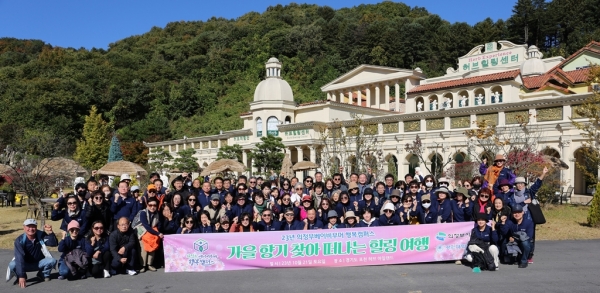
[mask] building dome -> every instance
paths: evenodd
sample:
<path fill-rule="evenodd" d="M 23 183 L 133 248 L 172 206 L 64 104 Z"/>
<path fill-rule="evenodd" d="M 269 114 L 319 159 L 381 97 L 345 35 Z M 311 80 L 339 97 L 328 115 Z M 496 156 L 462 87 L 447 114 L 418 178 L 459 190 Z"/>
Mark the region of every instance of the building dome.
<path fill-rule="evenodd" d="M 281 63 L 276 57 L 271 57 L 266 64 L 266 79 L 259 83 L 255 90 L 254 97 L 254 101 L 294 101 L 292 89 L 288 83 L 281 78 Z"/>
<path fill-rule="evenodd" d="M 527 53 L 528 56 L 526 61 L 521 64 L 520 70 L 522 76 L 530 76 L 541 75 L 546 72 L 546 68 L 545 64 L 541 59 L 543 55 L 536 46 L 533 45 L 528 48 Z"/>

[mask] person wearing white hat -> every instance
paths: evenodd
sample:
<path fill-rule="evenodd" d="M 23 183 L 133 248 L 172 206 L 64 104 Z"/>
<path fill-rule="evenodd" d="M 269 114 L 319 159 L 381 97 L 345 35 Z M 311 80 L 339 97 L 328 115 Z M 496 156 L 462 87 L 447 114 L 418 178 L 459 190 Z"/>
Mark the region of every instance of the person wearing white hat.
<path fill-rule="evenodd" d="M 121 182 L 124 181 L 128 183 L 131 183 L 131 178 L 129 174 L 124 173 L 124 174 L 121 175 L 120 180 Z"/>
<path fill-rule="evenodd" d="M 7 271 L 7 283 L 14 275 L 18 278 L 15 284 L 18 283 L 21 288 L 25 288 L 27 277 L 26 272 L 38 271 L 37 276 L 41 281 L 50 281 L 50 274 L 57 262 L 48 251 L 47 246 L 55 247 L 58 246 L 58 241 L 49 224 L 44 225 L 44 231 L 37 230 L 37 221 L 34 219 L 26 219 L 23 224 L 24 229 L 24 233 L 18 236 L 14 242 L 15 251 L 13 260 L 9 264 Z"/>
<path fill-rule="evenodd" d="M 382 208 L 383 214 L 379 217 L 380 226 L 400 225 L 401 221 L 399 217 L 395 212 L 395 208 L 393 203 L 389 202 L 388 202 L 383 205 L 383 210 Z"/>

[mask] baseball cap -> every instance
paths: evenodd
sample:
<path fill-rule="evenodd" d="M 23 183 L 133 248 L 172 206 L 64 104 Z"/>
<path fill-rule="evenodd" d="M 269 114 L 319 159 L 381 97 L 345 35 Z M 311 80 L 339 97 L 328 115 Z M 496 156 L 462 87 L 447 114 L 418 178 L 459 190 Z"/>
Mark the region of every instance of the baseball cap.
<path fill-rule="evenodd" d="M 32 225 L 36 225 L 37 227 L 37 221 L 34 219 L 26 219 L 23 224 L 25 226 Z"/>

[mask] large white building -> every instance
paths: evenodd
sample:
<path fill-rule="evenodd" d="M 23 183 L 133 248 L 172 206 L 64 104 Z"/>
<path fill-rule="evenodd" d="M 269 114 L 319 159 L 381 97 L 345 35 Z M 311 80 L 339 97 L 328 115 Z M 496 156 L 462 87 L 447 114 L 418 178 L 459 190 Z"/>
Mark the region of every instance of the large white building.
<path fill-rule="evenodd" d="M 458 68 L 448 68 L 446 75 L 427 79 L 420 69 L 405 69 L 368 65 L 361 65 L 323 86 L 324 97 L 314 97 L 317 101 L 296 105 L 290 84 L 281 78 L 282 63 L 272 57 L 266 64 L 266 79 L 260 82 L 256 88 L 249 112 L 239 114 L 244 123 L 243 129 L 224 132 L 218 135 L 179 139 L 146 144 L 151 153 L 158 147 L 163 147 L 173 154 L 186 148 L 195 148 L 199 164 L 203 167 L 214 161 L 220 146 L 238 144 L 243 147 L 243 163 L 253 172 L 252 163 L 247 155 L 264 135 L 271 134 L 281 137 L 294 163 L 304 160 L 318 162 L 322 146 L 319 131 L 323 125 L 336 121 L 352 120 L 355 114 L 361 115 L 364 123 L 377 125 L 378 141 L 386 160 L 394 162 L 400 179 L 417 165 L 414 155 L 405 152 L 405 144 L 411 142 L 419 135 L 430 160 L 462 157 L 477 147 L 464 136 L 464 130 L 475 128 L 476 122 L 484 119 L 495 122 L 498 127 L 517 127 L 517 117 L 529 117 L 529 123 L 544 132 L 539 144 L 551 155 L 557 156 L 569 165 L 569 170 L 562 171 L 561 178 L 568 185 L 574 186 L 576 194 L 585 194 L 587 185 L 584 178 L 575 165 L 576 160 L 584 161 L 579 151 L 583 138 L 578 130 L 574 128 L 569 118 L 576 115 L 574 111 L 594 91 L 586 82 L 590 63 L 600 64 L 600 43 L 593 42 L 567 58 L 559 57 L 545 58 L 535 46 L 516 45 L 506 40 L 478 46 L 459 59 Z"/>

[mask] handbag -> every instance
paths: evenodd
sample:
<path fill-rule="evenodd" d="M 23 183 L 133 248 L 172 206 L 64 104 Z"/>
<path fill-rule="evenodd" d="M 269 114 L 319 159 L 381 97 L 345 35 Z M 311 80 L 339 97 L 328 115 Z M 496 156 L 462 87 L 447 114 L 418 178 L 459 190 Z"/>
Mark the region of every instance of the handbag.
<path fill-rule="evenodd" d="M 545 224 L 546 222 L 545 216 L 544 216 L 538 201 L 534 199 L 529 205 L 528 203 L 528 210 L 531 216 L 534 223 L 535 224 L 539 225 L 540 224 Z"/>

